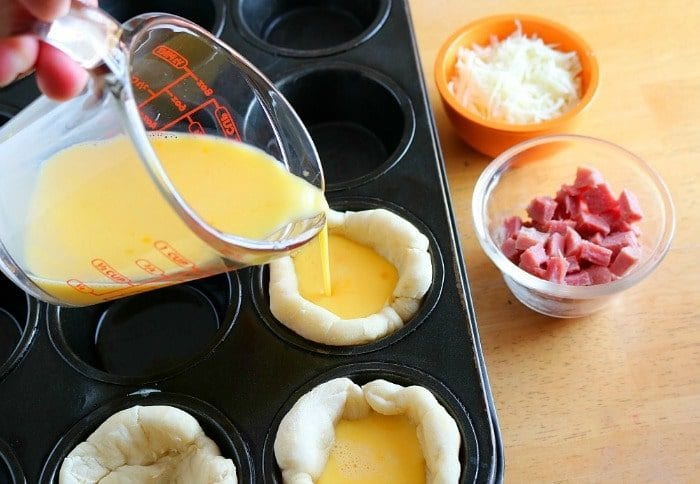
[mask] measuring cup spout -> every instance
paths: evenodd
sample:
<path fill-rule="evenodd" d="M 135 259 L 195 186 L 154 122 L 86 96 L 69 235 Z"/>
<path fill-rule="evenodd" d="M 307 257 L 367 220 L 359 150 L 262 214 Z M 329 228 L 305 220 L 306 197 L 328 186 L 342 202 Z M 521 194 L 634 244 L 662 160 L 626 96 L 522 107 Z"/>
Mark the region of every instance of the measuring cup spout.
<path fill-rule="evenodd" d="M 123 68 L 123 54 L 120 48 L 121 26 L 118 22 L 101 9 L 73 0 L 67 14 L 51 22 L 43 22 L 35 19 L 15 0 L 11 0 L 0 6 L 0 17 L 11 20 L 9 24 L 0 23 L 0 36 L 15 35 L 25 33 L 33 33 L 46 42 L 62 51 L 83 67 L 89 70 L 93 69 L 104 63 L 112 72 L 119 73 Z"/>

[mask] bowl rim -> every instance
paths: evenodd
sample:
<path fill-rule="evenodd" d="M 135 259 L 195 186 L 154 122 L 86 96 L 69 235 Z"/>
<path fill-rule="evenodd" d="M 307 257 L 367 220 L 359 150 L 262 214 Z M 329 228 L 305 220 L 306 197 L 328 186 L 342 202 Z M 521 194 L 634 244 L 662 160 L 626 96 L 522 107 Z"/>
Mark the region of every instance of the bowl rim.
<path fill-rule="evenodd" d="M 441 98 L 445 102 L 462 117 L 471 122 L 491 129 L 514 133 L 527 133 L 534 134 L 553 130 L 568 122 L 582 112 L 590 105 L 598 90 L 599 80 L 599 68 L 596 56 L 590 46 L 581 36 L 562 24 L 540 16 L 525 14 L 514 14 L 499 14 L 480 18 L 466 24 L 458 29 L 444 41 L 438 51 L 434 67 L 435 81 Z M 477 27 L 489 24 L 501 23 L 508 20 L 514 22 L 518 20 L 547 26 L 560 32 L 577 44 L 585 55 L 590 64 L 590 78 L 588 88 L 577 104 L 570 110 L 555 118 L 537 123 L 518 124 L 489 120 L 482 117 L 461 105 L 449 90 L 447 75 L 443 68 L 444 59 L 448 50 L 469 31 Z"/>
<path fill-rule="evenodd" d="M 630 288 L 647 277 L 660 263 L 669 251 L 675 232 L 676 221 L 674 205 L 668 187 L 656 171 L 645 161 L 630 151 L 612 142 L 589 136 L 570 134 L 555 134 L 536 137 L 520 143 L 505 151 L 493 160 L 482 172 L 475 185 L 472 198 L 472 221 L 479 243 L 486 254 L 502 273 L 503 277 L 509 277 L 517 283 L 530 289 L 551 296 L 569 299 L 591 299 L 608 296 Z M 504 255 L 492 237 L 486 226 L 488 219 L 486 212 L 486 202 L 494 185 L 492 181 L 502 173 L 502 167 L 515 155 L 527 149 L 541 145 L 561 141 L 593 143 L 611 148 L 632 158 L 653 183 L 662 202 L 664 218 L 660 240 L 649 257 L 641 261 L 633 272 L 609 283 L 587 286 L 572 286 L 560 284 L 541 279 L 527 272 L 511 261 Z"/>

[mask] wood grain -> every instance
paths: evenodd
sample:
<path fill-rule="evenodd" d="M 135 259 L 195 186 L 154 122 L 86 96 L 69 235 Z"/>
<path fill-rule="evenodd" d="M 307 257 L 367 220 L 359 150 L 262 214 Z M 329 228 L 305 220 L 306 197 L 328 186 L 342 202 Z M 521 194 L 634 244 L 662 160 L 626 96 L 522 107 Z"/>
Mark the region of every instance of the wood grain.
<path fill-rule="evenodd" d="M 462 0 L 410 0 L 411 11 L 444 156 L 478 319 L 481 338 L 500 422 L 505 448 L 506 482 L 700 482 L 700 215 L 700 5 L 699 1 L 575 0 L 484 0 L 475 3 Z M 508 11 L 541 15 L 566 24 L 586 39 L 598 56 L 602 81 L 589 115 L 576 132 L 610 140 L 631 150 L 651 164 L 668 183 L 676 206 L 677 232 L 669 254 L 653 275 L 618 298 L 612 306 L 597 315 L 575 320 L 555 320 L 529 310 L 516 301 L 476 241 L 471 223 L 470 202 L 474 183 L 490 159 L 476 153 L 456 137 L 444 113 L 433 80 L 433 65 L 439 45 L 458 27 L 479 17 Z"/>

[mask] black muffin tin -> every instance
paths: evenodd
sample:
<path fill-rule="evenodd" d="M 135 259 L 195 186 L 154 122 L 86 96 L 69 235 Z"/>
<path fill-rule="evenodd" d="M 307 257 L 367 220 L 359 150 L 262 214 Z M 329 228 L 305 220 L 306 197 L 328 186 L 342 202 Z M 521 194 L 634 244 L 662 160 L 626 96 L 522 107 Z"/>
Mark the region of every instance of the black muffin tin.
<path fill-rule="evenodd" d="M 503 478 L 503 456 L 498 426 L 480 346 L 470 293 L 449 197 L 447 181 L 406 4 L 399 0 L 152 0 L 144 1 L 102 0 L 101 5 L 121 21 L 147 11 L 162 11 L 190 18 L 223 39 L 263 71 L 288 98 L 312 134 L 325 168 L 328 200 L 334 209 L 351 210 L 384 207 L 410 220 L 428 236 L 434 268 L 433 283 L 416 317 L 395 333 L 368 345 L 338 348 L 308 342 L 274 320 L 267 305 L 267 268 L 254 267 L 82 309 L 58 308 L 34 301 L 0 275 L 0 483 L 55 482 L 63 457 L 112 413 L 135 404 L 171 404 L 192 413 L 239 470 L 239 482 L 282 482 L 271 450 L 279 420 L 302 394 L 329 378 L 348 376 L 360 384 L 379 377 L 404 385 L 416 384 L 428 387 L 456 420 L 462 437 L 462 482 L 500 482 Z M 0 124 L 39 95 L 31 76 L 0 91 Z"/>

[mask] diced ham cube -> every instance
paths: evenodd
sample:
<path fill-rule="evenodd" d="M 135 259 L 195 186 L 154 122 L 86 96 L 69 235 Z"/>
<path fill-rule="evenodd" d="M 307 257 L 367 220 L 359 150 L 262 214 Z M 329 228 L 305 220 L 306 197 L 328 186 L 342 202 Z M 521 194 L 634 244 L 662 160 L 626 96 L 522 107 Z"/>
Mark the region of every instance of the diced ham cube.
<path fill-rule="evenodd" d="M 577 170 L 575 181 L 573 186 L 578 189 L 587 189 L 595 186 L 599 184 L 604 183 L 604 179 L 601 173 L 595 169 L 584 167 L 579 167 Z"/>
<path fill-rule="evenodd" d="M 565 236 L 557 232 L 551 234 L 546 244 L 547 255 L 551 257 L 563 257 L 565 253 Z"/>
<path fill-rule="evenodd" d="M 617 203 L 615 195 L 610 187 L 607 183 L 601 183 L 591 188 L 582 194 L 582 198 L 586 203 L 590 212 L 594 214 L 599 214 L 613 209 L 617 207 Z"/>
<path fill-rule="evenodd" d="M 585 240 L 581 242 L 581 248 L 579 256 L 580 259 L 588 261 L 596 265 L 607 267 L 610 263 L 612 252 L 611 250 L 591 242 Z"/>
<path fill-rule="evenodd" d="M 577 272 L 581 269 L 578 258 L 573 256 L 568 256 L 570 257 L 566 257 L 566 259 L 569 264 L 567 271 L 567 274 Z"/>
<path fill-rule="evenodd" d="M 620 220 L 615 225 L 611 225 L 611 231 L 615 231 L 620 232 L 630 231 L 634 233 L 638 239 L 641 235 L 641 230 L 638 225 L 634 223 L 630 223 Z"/>
<path fill-rule="evenodd" d="M 615 208 L 605 211 L 599 215 L 608 223 L 611 228 L 611 231 L 614 231 L 616 226 L 623 222 L 618 208 L 616 203 Z"/>
<path fill-rule="evenodd" d="M 587 272 L 582 271 L 580 272 L 572 273 L 565 276 L 565 284 L 573 286 L 588 286 L 592 284 L 591 278 Z"/>
<path fill-rule="evenodd" d="M 501 249 L 505 256 L 512 261 L 517 262 L 519 257 L 519 252 L 516 247 L 516 242 L 514 238 L 508 238 L 501 244 Z"/>
<path fill-rule="evenodd" d="M 636 235 L 631 231 L 626 231 L 624 232 L 614 232 L 603 238 L 600 245 L 612 251 L 614 256 L 616 254 L 624 247 L 632 246 L 636 248 L 639 244 Z"/>
<path fill-rule="evenodd" d="M 522 219 L 518 216 L 513 216 L 508 218 L 504 220 L 505 236 L 507 238 L 516 237 L 519 231 L 522 226 Z"/>
<path fill-rule="evenodd" d="M 635 222 L 641 220 L 643 216 L 643 214 L 637 198 L 630 190 L 624 189 L 621 194 L 618 201 L 621 216 L 624 221 L 629 222 Z"/>
<path fill-rule="evenodd" d="M 537 244 L 530 247 L 521 254 L 519 263 L 519 267 L 532 274 L 538 277 L 543 277 L 545 272 L 541 267 L 548 259 L 543 246 L 541 244 Z"/>
<path fill-rule="evenodd" d="M 595 265 L 581 271 L 588 274 L 593 285 L 603 284 L 613 281 L 614 276 L 607 267 L 604 267 Z"/>
<path fill-rule="evenodd" d="M 563 284 L 567 273 L 568 265 L 569 265 L 566 259 L 562 257 L 550 257 L 546 263 L 546 268 L 544 278 L 552 282 Z"/>
<path fill-rule="evenodd" d="M 581 210 L 581 204 L 579 200 L 575 197 L 571 196 L 567 196 L 564 200 L 564 214 L 570 218 L 573 218 L 580 214 Z"/>
<path fill-rule="evenodd" d="M 600 233 L 596 232 L 596 233 L 589 237 L 588 238 L 587 240 L 597 245 L 601 245 L 602 242 L 604 237 Z"/>
<path fill-rule="evenodd" d="M 521 227 L 517 235 L 516 242 L 516 248 L 519 250 L 524 250 L 534 245 L 539 244 L 544 245 L 549 236 L 549 234 L 541 232 L 534 228 L 526 227 Z"/>
<path fill-rule="evenodd" d="M 582 241 L 582 238 L 578 232 L 570 226 L 567 230 L 565 237 L 565 256 L 578 256 L 580 249 L 580 245 Z"/>
<path fill-rule="evenodd" d="M 567 227 L 575 227 L 576 223 L 571 220 L 551 220 L 546 226 L 547 232 L 552 233 L 559 233 L 565 235 L 567 231 Z"/>
<path fill-rule="evenodd" d="M 563 184 L 560 189 L 557 193 L 555 199 L 558 202 L 560 202 L 567 196 L 575 197 L 579 195 L 579 190 L 572 185 Z"/>
<path fill-rule="evenodd" d="M 606 235 L 610 233 L 610 226 L 603 218 L 597 215 L 589 213 L 585 211 L 581 211 L 578 215 L 576 219 L 578 223 L 577 228 L 580 233 L 592 234 L 598 232 Z"/>
<path fill-rule="evenodd" d="M 525 270 L 538 277 L 558 283 L 573 285 L 605 284 L 627 273 L 641 256 L 641 248 L 638 238 L 642 235 L 636 222 L 641 219 L 642 213 L 638 200 L 629 190 L 623 190 L 617 199 L 599 171 L 584 167 L 578 169 L 573 185 L 563 184 L 554 197 L 540 196 L 533 199 L 527 207 L 528 219 L 524 220 L 516 216 L 505 219 L 501 231 L 505 236 L 501 249 L 505 256 Z"/>
<path fill-rule="evenodd" d="M 639 259 L 641 255 L 641 249 L 633 246 L 627 246 L 622 248 L 613 261 L 609 268 L 610 272 L 619 277 L 623 276 Z"/>
<path fill-rule="evenodd" d="M 534 198 L 528 206 L 526 210 L 533 222 L 543 225 L 549 222 L 552 218 L 557 207 L 557 202 L 550 197 L 545 196 Z"/>

